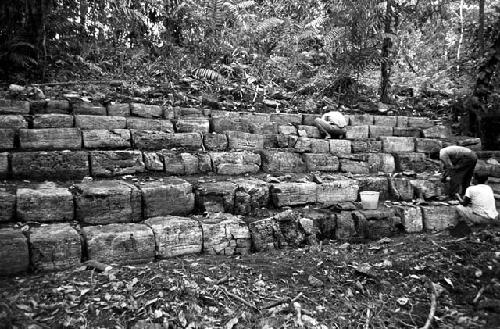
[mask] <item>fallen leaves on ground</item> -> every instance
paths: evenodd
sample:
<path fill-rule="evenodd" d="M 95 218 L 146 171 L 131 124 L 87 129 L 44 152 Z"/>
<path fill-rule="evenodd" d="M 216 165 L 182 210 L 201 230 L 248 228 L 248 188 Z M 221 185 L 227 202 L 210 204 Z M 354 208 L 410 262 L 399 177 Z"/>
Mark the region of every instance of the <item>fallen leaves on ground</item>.
<path fill-rule="evenodd" d="M 410 235 L 363 244 L 336 243 L 293 250 L 285 250 L 234 257 L 222 257 L 199 255 L 170 259 L 139 266 L 117 266 L 101 272 L 86 266 L 73 270 L 54 273 L 35 274 L 2 280 L 0 284 L 0 322 L 23 328 L 230 328 L 414 328 L 422 326 L 429 316 L 430 294 L 427 283 L 431 280 L 440 291 L 434 321 L 440 328 L 493 328 L 500 322 L 500 231 L 485 228 L 465 238 L 456 239 L 445 233 L 434 235 Z"/>

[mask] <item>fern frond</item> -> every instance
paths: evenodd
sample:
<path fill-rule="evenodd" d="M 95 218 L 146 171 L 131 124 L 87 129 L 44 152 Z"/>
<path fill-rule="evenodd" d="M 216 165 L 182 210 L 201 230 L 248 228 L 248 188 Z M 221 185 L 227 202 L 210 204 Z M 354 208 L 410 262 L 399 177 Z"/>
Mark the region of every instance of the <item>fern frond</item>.
<path fill-rule="evenodd" d="M 211 69 L 207 69 L 199 68 L 201 69 L 197 69 L 194 71 L 194 75 L 196 78 L 203 79 L 207 79 L 212 81 L 216 81 L 220 82 L 224 81 L 224 77 L 219 73 Z"/>
<path fill-rule="evenodd" d="M 325 23 L 327 19 L 324 15 L 321 16 L 314 19 L 310 22 L 305 25 L 305 28 L 309 28 L 318 29 Z"/>
<path fill-rule="evenodd" d="M 257 32 L 264 32 L 271 29 L 276 27 L 284 23 L 284 21 L 280 19 L 275 17 L 271 17 L 259 23 L 255 28 Z"/>

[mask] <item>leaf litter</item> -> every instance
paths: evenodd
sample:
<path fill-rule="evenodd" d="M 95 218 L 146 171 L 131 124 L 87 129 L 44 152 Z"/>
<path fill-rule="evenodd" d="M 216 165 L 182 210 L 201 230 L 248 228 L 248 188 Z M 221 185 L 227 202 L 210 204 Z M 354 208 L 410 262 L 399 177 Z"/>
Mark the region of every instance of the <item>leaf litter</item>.
<path fill-rule="evenodd" d="M 175 258 L 137 266 L 114 266 L 104 271 L 84 266 L 76 269 L 53 273 L 41 273 L 3 279 L 0 284 L 0 322 L 19 328 L 272 328 L 415 328 L 434 324 L 442 328 L 495 328 L 500 321 L 500 232 L 496 229 L 478 229 L 470 237 L 455 239 L 446 233 L 410 235 L 363 244 L 334 242 L 292 250 L 287 249 L 235 257 L 201 255 Z"/>

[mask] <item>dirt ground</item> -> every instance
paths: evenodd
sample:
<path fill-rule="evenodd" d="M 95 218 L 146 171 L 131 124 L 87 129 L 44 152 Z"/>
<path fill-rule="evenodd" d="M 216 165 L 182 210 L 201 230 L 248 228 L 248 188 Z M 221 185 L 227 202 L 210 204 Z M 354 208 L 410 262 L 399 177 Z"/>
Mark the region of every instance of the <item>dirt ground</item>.
<path fill-rule="evenodd" d="M 498 227 L 475 228 L 472 234 L 461 238 L 453 237 L 449 233 L 409 235 L 362 244 L 334 242 L 293 250 L 284 250 L 233 257 L 200 255 L 171 259 L 145 265 L 116 267 L 104 273 L 85 266 L 68 271 L 0 279 L 0 328 L 226 328 L 414 328 L 424 326 L 431 310 L 435 310 L 431 328 L 500 328 L 500 231 Z M 431 306 L 432 296 L 436 297 L 435 308 Z"/>

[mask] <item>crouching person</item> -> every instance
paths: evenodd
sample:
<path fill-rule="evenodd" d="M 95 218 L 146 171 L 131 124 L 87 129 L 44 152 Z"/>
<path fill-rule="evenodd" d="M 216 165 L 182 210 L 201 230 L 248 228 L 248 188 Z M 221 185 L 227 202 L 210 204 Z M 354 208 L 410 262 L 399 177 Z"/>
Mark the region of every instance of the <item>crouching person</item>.
<path fill-rule="evenodd" d="M 320 131 L 326 139 L 335 138 L 345 138 L 346 132 L 347 121 L 344 115 L 337 111 L 330 111 L 324 114 L 323 114 L 321 118 L 315 118 L 315 125 Z"/>
<path fill-rule="evenodd" d="M 486 185 L 488 177 L 484 175 L 479 175 L 475 174 L 473 181 L 474 185 L 467 188 L 463 199 L 459 198 L 462 204 L 457 206 L 457 211 L 459 218 L 459 220 L 464 221 L 468 224 L 485 224 L 498 223 L 498 213 L 495 206 L 495 199 L 493 191 L 490 186 Z"/>

